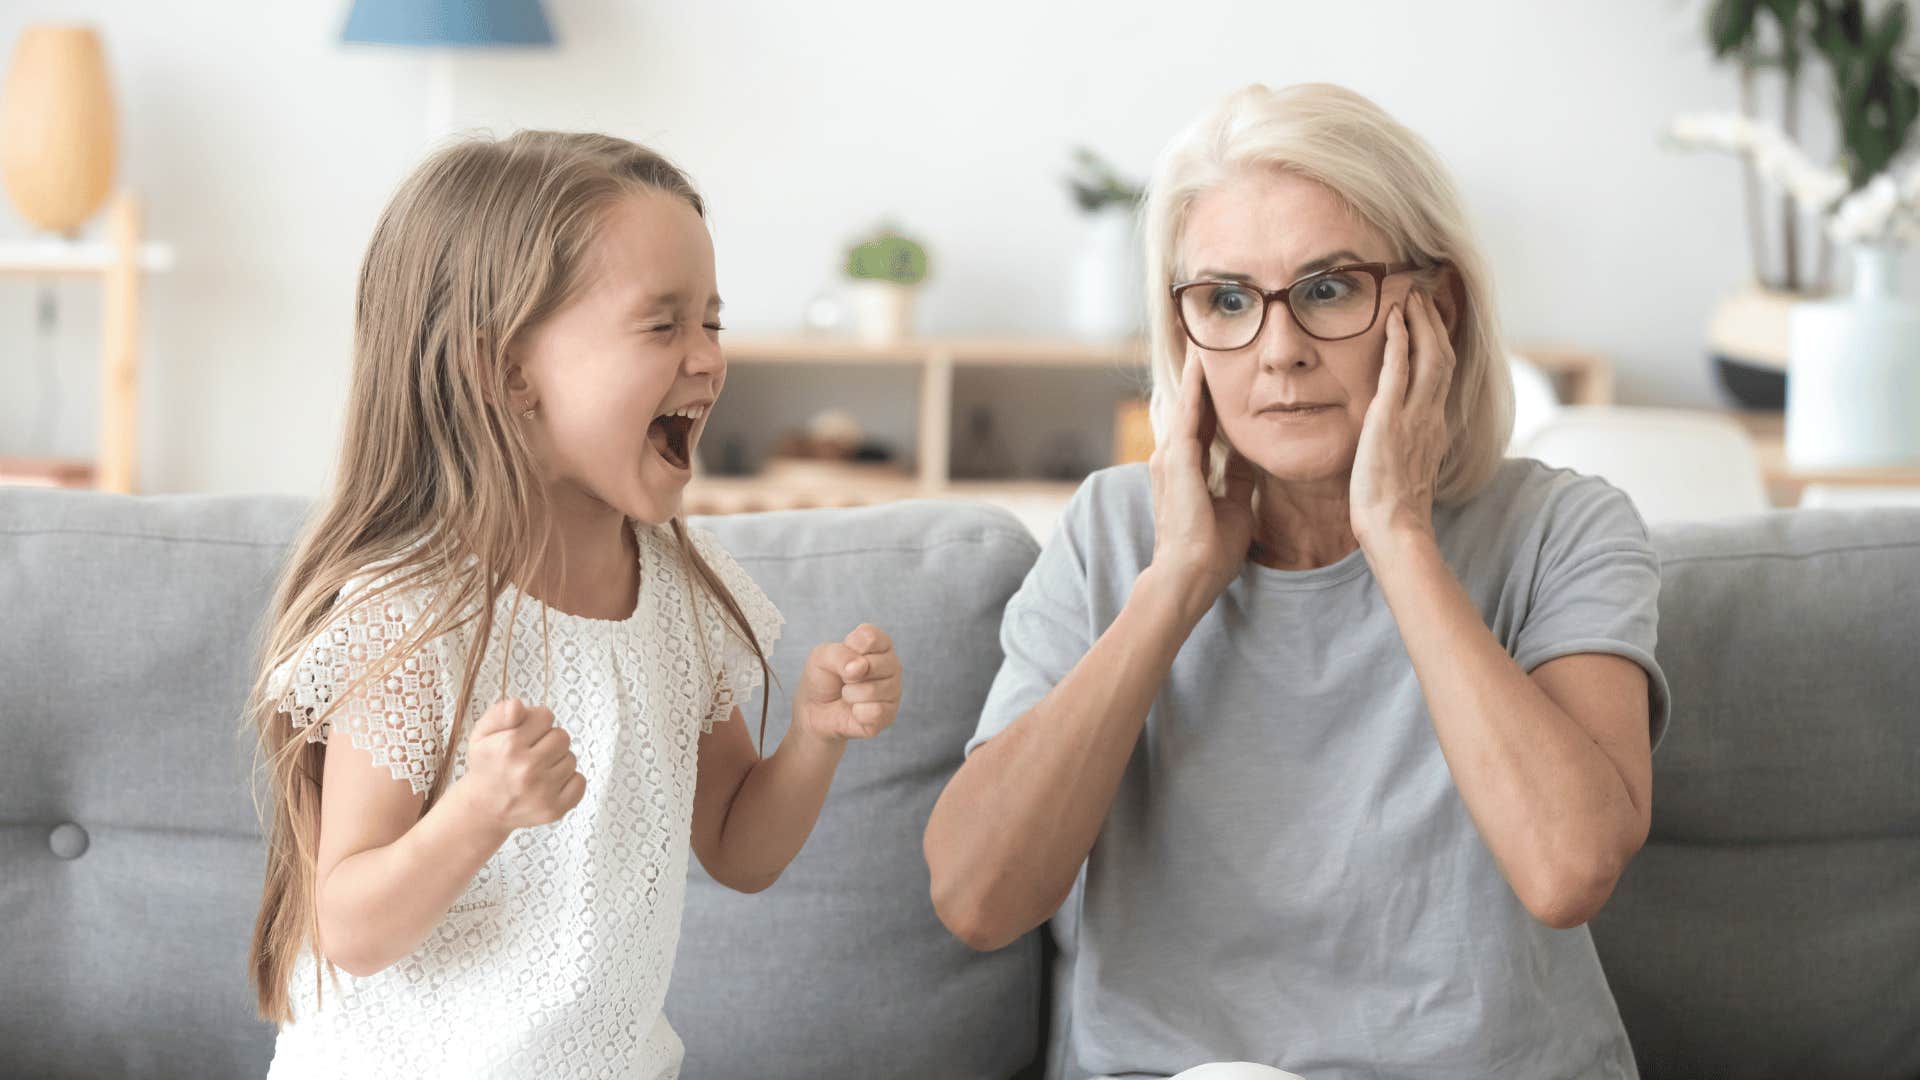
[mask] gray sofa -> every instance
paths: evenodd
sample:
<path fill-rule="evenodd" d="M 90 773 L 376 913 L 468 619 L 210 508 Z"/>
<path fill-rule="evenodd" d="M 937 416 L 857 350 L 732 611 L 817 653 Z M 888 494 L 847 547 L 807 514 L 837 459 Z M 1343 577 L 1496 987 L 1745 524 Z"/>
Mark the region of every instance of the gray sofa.
<path fill-rule="evenodd" d="M 1665 530 L 1660 656 L 1676 693 L 1671 734 L 1658 758 L 1653 836 L 1593 930 L 1647 1078 L 1920 1078 L 1920 512 L 1786 513 L 1729 525 Z M 270 1056 L 271 1030 L 251 1018 L 243 959 L 262 866 L 236 718 L 259 616 L 306 506 L 283 498 L 146 498 L 0 489 L 0 1076 L 258 1077 Z M 789 627 L 772 660 L 790 683 L 807 648 L 869 618 L 890 628 L 913 674 L 896 729 L 849 754 L 813 840 L 777 888 L 756 897 L 730 894 L 695 872 L 668 1012 L 688 1046 L 688 1078 L 1006 1077 L 1030 1069 L 1044 1046 L 1045 951 L 1040 933 L 994 954 L 974 955 L 943 932 L 928 902 L 920 829 L 960 750 L 998 662 L 997 615 L 1037 552 L 1013 518 L 984 508 L 927 503 L 717 519 L 709 523 L 786 612 Z M 787 703 L 776 690 L 768 737 L 778 736 Z"/>

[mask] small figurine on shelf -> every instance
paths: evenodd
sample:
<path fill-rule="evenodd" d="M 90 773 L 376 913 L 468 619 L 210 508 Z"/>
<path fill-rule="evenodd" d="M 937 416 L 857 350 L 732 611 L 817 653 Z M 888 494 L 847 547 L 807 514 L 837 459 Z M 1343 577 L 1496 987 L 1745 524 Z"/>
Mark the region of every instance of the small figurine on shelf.
<path fill-rule="evenodd" d="M 849 486 L 876 479 L 887 480 L 903 478 L 905 474 L 895 462 L 892 449 L 883 444 L 869 440 L 857 418 L 843 410 L 825 410 L 811 419 L 804 431 L 786 435 L 765 464 L 763 477 L 791 485 L 827 488 Z"/>
<path fill-rule="evenodd" d="M 1049 480 L 1078 482 L 1085 479 L 1093 470 L 1081 433 L 1069 430 L 1060 430 L 1053 435 L 1039 469 L 1040 475 Z"/>
<path fill-rule="evenodd" d="M 1010 478 L 1014 473 L 1011 457 L 993 430 L 993 416 L 989 407 L 982 405 L 974 408 L 970 415 L 966 433 L 957 443 L 951 464 L 951 474 L 956 479 L 978 480 Z"/>

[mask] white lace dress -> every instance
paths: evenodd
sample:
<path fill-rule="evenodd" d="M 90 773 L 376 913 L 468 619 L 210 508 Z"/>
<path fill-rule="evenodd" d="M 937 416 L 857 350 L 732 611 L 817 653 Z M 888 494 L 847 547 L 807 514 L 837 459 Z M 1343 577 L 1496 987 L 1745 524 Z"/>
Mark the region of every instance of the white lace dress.
<path fill-rule="evenodd" d="M 557 824 L 513 832 L 422 945 L 399 963 L 364 979 L 342 973 L 316 990 L 316 964 L 308 954 L 290 978 L 294 1022 L 281 1027 L 269 1078 L 400 1077 L 668 1078 L 677 1075 L 683 1047 L 661 1013 L 681 922 L 699 738 L 761 684 L 760 666 L 684 568 L 667 526 L 637 526 L 641 585 L 632 617 L 618 622 L 567 615 L 523 598 L 509 649 L 505 631 L 515 594 L 502 596 L 488 654 L 470 701 L 468 728 L 500 695 L 502 662 L 508 660 L 507 695 L 549 707 L 569 734 L 587 784 L 584 801 Z M 346 611 L 295 665 L 276 672 L 270 692 L 313 742 L 344 723 L 355 743 L 417 792 L 428 790 L 448 726 L 472 626 L 437 639 L 373 689 L 357 692 L 324 723 L 313 723 L 320 710 L 419 616 L 428 598 L 417 592 Z M 764 648 L 771 649 L 783 622 L 777 609 L 709 533 L 694 529 L 695 545 L 736 597 Z M 452 765 L 455 778 L 466 768 L 464 737 Z"/>

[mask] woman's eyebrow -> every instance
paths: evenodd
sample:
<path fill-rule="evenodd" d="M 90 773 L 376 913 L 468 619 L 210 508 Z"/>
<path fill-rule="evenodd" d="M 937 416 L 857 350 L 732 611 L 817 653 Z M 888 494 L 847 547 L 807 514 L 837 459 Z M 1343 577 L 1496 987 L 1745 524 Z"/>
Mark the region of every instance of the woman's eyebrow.
<path fill-rule="evenodd" d="M 1344 249 L 1320 257 L 1301 265 L 1295 272 L 1295 278 L 1304 277 L 1324 269 L 1341 264 L 1367 261 L 1356 253 Z"/>
<path fill-rule="evenodd" d="M 1367 261 L 1352 250 L 1343 249 L 1316 258 L 1301 265 L 1295 272 L 1292 279 L 1297 280 L 1324 269 L 1337 265 Z M 1200 269 L 1195 276 L 1195 280 L 1218 280 L 1252 284 L 1255 280 L 1248 274 L 1211 269 Z"/>

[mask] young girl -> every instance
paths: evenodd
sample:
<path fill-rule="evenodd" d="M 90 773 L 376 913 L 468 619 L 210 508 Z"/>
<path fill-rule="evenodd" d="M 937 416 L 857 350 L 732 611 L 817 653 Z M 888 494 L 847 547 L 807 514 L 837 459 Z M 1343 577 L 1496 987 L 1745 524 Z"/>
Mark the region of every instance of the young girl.
<path fill-rule="evenodd" d="M 273 781 L 267 874 L 252 948 L 253 980 L 263 1017 L 282 1023 L 270 1077 L 673 1077 L 683 1050 L 661 1011 L 677 941 L 689 847 L 717 881 L 749 893 L 771 885 L 806 840 L 848 739 L 871 737 L 892 723 L 901 698 L 901 667 L 886 633 L 868 624 L 811 652 L 779 750 L 762 761 L 738 708 L 761 682 L 782 616 L 711 536 L 676 516 L 697 441 L 725 381 L 713 255 L 700 197 L 675 167 L 642 147 L 610 137 L 532 132 L 440 151 L 405 183 L 377 225 L 359 278 L 353 381 L 337 486 L 295 554 L 277 594 L 254 717 Z"/>

